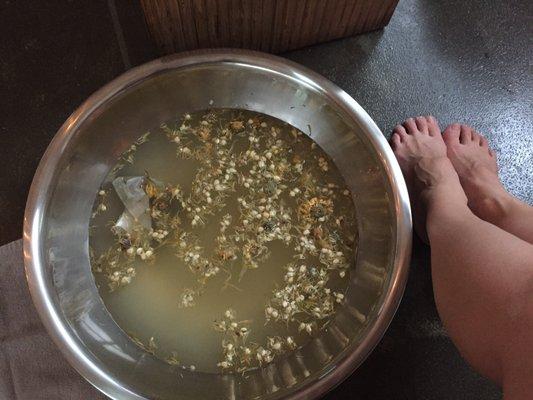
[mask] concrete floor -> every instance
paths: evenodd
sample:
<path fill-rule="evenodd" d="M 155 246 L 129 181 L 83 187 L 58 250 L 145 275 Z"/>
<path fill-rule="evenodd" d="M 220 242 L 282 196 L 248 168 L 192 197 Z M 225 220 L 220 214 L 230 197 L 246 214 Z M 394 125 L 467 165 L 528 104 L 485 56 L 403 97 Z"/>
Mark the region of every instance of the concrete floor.
<path fill-rule="evenodd" d="M 532 77 L 530 71 L 529 15 L 533 15 L 533 3 L 528 0 L 489 1 L 485 0 L 401 0 L 389 25 L 385 30 L 288 53 L 284 55 L 326 76 L 353 96 L 369 113 L 387 136 L 394 125 L 410 116 L 431 113 L 441 121 L 442 127 L 456 121 L 469 123 L 486 135 L 498 155 L 503 184 L 517 196 L 533 205 Z M 91 93 L 126 69 L 156 57 L 156 51 L 145 31 L 139 6 L 125 0 L 112 0 L 96 2 L 63 0 L 34 2 L 30 0 L 6 1 L 0 2 L 0 36 L 11 40 L 0 40 L 0 151 L 2 162 L 0 180 L 0 245 L 19 238 L 26 195 L 37 163 L 55 132 L 70 113 Z M 471 370 L 460 357 L 440 324 L 433 301 L 429 265 L 429 249 L 415 240 L 411 272 L 406 292 L 398 313 L 382 341 L 359 370 L 325 398 L 330 400 L 357 399 L 498 399 L 502 396 L 495 386 Z"/>

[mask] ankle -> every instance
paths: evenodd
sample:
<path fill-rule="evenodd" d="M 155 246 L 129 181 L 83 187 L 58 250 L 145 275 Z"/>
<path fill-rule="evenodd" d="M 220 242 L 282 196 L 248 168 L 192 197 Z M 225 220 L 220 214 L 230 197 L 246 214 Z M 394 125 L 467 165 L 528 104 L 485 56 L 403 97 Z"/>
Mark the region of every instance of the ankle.
<path fill-rule="evenodd" d="M 432 188 L 427 189 L 421 193 L 421 198 L 423 202 L 427 217 L 426 222 L 426 228 L 428 232 L 438 230 L 442 225 L 442 221 L 463 221 L 467 218 L 475 216 L 468 207 L 467 202 L 467 198 L 458 181 L 451 180 L 440 184 Z"/>
<path fill-rule="evenodd" d="M 520 205 L 518 201 L 514 197 L 504 190 L 499 191 L 493 191 L 475 199 L 471 199 L 468 204 L 480 218 L 486 221 L 499 226 L 507 220 L 512 213 L 514 208 Z"/>

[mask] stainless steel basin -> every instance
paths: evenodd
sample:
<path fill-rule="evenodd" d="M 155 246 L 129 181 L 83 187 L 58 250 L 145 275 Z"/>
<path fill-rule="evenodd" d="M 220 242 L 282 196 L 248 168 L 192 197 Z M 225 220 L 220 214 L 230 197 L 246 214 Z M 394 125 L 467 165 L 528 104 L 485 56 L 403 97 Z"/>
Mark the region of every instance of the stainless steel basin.
<path fill-rule="evenodd" d="M 318 397 L 350 375 L 362 362 L 381 338 L 396 310 L 406 282 L 411 243 L 411 215 L 406 187 L 397 163 L 383 135 L 367 113 L 347 94 L 321 76 L 286 60 L 269 55 L 247 51 L 219 50 L 179 54 L 157 60 L 128 71 L 91 96 L 63 125 L 49 146 L 36 172 L 28 199 L 24 224 L 24 253 L 27 277 L 34 303 L 47 330 L 72 366 L 98 389 L 114 399 L 309 399 Z M 268 114 L 287 122 L 312 136 L 333 159 L 353 193 L 358 215 L 359 243 L 346 304 L 336 316 L 334 322 L 308 345 L 294 354 L 245 375 L 224 375 L 178 370 L 141 351 L 114 322 L 98 294 L 90 269 L 88 253 L 88 226 L 92 205 L 100 184 L 120 153 L 144 131 L 181 114 L 210 107 L 241 108 Z"/>

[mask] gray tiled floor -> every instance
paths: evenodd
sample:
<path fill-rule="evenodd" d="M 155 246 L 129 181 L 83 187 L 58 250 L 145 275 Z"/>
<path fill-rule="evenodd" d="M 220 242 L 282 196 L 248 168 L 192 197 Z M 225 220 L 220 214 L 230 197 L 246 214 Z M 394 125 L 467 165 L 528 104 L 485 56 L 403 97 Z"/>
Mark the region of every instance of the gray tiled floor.
<path fill-rule="evenodd" d="M 402 0 L 386 30 L 289 53 L 286 57 L 310 67 L 335 82 L 360 102 L 387 136 L 394 124 L 412 115 L 432 113 L 445 125 L 454 121 L 468 122 L 487 135 L 499 157 L 502 180 L 508 189 L 522 199 L 533 204 L 533 181 L 532 86 L 528 18 L 533 12 L 533 2 L 526 0 L 491 1 L 485 0 Z M 0 152 L 2 163 L 0 180 L 0 245 L 20 237 L 24 203 L 34 170 L 49 141 L 64 120 L 90 93 L 128 68 L 155 57 L 156 52 L 146 33 L 138 3 L 124 0 L 92 1 L 45 0 L 38 2 L 27 0 L 10 1 L 2 0 L 0 4 L 0 36 L 10 40 L 0 40 Z M 327 400 L 360 399 L 497 399 L 502 396 L 497 388 L 471 370 L 460 357 L 440 325 L 433 301 L 429 267 L 429 249 L 415 241 L 411 273 L 406 292 L 398 313 L 382 341 L 359 370 L 350 378 L 327 396 Z"/>

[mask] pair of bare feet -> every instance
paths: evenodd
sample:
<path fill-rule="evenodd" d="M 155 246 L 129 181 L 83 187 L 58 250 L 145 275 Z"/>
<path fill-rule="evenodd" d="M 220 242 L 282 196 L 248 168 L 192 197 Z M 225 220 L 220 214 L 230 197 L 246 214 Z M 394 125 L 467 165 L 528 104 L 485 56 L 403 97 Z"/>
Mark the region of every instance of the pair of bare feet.
<path fill-rule="evenodd" d="M 499 180 L 495 153 L 490 148 L 486 138 L 467 125 L 455 124 L 448 126 L 442 134 L 436 119 L 430 115 L 407 119 L 403 124 L 395 126 L 391 141 L 392 147 L 405 177 L 411 197 L 415 229 L 422 240 L 428 242 L 425 223 L 427 214 L 438 199 L 457 204 L 467 204 L 475 215 L 531 243 L 533 239 L 529 227 L 524 227 L 520 221 L 513 218 L 513 209 L 525 206 L 506 191 Z"/>
<path fill-rule="evenodd" d="M 418 117 L 409 119 L 394 129 L 391 143 L 406 180 L 411 198 L 415 229 L 420 237 L 431 244 L 431 271 L 436 304 L 444 325 L 461 353 L 475 369 L 502 385 L 505 398 L 511 400 L 530 400 L 533 387 L 533 282 L 533 208 L 507 193 L 499 180 L 495 154 L 489 147 L 486 139 L 466 125 L 453 124 L 442 133 L 434 117 Z"/>

